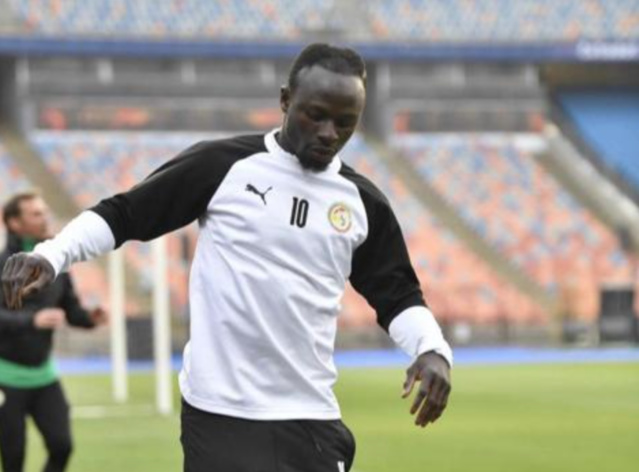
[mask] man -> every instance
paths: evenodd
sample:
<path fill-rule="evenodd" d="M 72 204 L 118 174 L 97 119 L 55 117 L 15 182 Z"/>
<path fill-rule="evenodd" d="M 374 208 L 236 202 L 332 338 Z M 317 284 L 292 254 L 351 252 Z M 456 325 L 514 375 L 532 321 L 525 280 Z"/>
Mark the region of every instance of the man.
<path fill-rule="evenodd" d="M 403 396 L 408 396 L 416 382 L 422 382 L 411 409 L 420 427 L 436 420 L 444 410 L 450 390 L 449 372 L 452 354 L 423 298 L 398 224 L 386 198 L 373 184 L 342 163 L 337 155 L 356 129 L 365 103 L 366 70 L 363 61 L 355 51 L 314 43 L 299 54 L 291 69 L 288 84 L 281 89 L 282 128 L 269 133 L 195 144 L 128 192 L 109 198 L 77 217 L 55 239 L 38 246 L 34 253 L 14 256 L 2 274 L 9 307 L 18 309 L 31 292 L 47 284 L 71 264 L 109 251 L 132 239 L 150 240 L 198 219 L 200 232 L 190 278 L 191 333 L 179 379 L 183 398 L 182 439 L 185 472 L 224 471 L 334 472 L 350 470 L 356 448 L 351 433 L 340 420 L 340 411 L 332 389 L 336 376 L 333 355 L 337 313 L 347 279 L 377 311 L 378 322 L 415 361 L 408 370 Z"/>
<path fill-rule="evenodd" d="M 18 312 L 5 309 L 3 302 L 0 308 L 0 450 L 4 472 L 22 472 L 25 453 L 26 417 L 31 416 L 44 439 L 48 454 L 45 472 L 64 471 L 70 456 L 72 447 L 68 405 L 51 359 L 53 331 L 63 325 L 66 319 L 70 325 L 85 328 L 92 328 L 104 322 L 105 314 L 100 308 L 88 312 L 81 307 L 68 274 L 61 274 L 54 283 L 34 296 L 29 297 Z M 7 248 L 0 256 L 0 267 L 4 266 L 10 256 L 21 251 L 29 254 L 36 244 L 49 237 L 47 206 L 37 193 L 26 192 L 14 196 L 4 205 L 3 220 L 8 231 Z"/>

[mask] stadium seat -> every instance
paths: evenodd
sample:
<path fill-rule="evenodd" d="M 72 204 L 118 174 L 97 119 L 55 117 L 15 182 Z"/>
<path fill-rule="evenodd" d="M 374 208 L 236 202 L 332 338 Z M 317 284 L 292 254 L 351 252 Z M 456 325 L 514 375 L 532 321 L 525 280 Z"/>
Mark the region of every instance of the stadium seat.
<path fill-rule="evenodd" d="M 313 0 L 279 0 L 266 2 L 255 0 L 227 0 L 212 2 L 205 0 L 168 0 L 160 2 L 152 0 L 102 0 L 84 1 L 6 0 L 25 32 L 41 35 L 67 35 L 102 37 L 118 35 L 127 37 L 197 39 L 208 38 L 293 40 L 301 38 L 305 31 L 340 28 L 340 3 L 334 0 L 321 2 Z M 639 35 L 639 24 L 636 20 L 636 6 L 633 1 L 613 0 L 602 2 L 595 1 L 543 0 L 535 1 L 487 0 L 480 2 L 457 0 L 394 0 L 388 1 L 360 2 L 361 14 L 370 26 L 364 34 L 368 39 L 398 41 L 410 40 L 451 42 L 462 41 L 487 41 L 494 42 L 517 41 L 568 41 L 580 38 L 595 39 L 636 39 Z"/>
<path fill-rule="evenodd" d="M 396 135 L 394 144 L 401 154 L 413 164 L 423 179 L 457 210 L 462 218 L 482 237 L 538 282 L 558 295 L 567 291 L 577 291 L 583 294 L 571 308 L 579 316 L 590 319 L 596 316 L 598 309 L 598 289 L 604 283 L 629 283 L 633 280 L 631 260 L 624 254 L 617 238 L 561 187 L 555 179 L 537 164 L 532 154 L 516 145 L 514 139 L 494 139 L 488 136 L 455 134 L 451 135 L 424 135 Z"/>
<path fill-rule="evenodd" d="M 581 38 L 594 39 L 606 39 L 613 38 L 624 39 L 637 38 L 639 34 L 639 24 L 633 18 L 636 13 L 636 3 L 620 0 L 613 0 L 604 2 L 557 0 L 528 1 L 490 0 L 478 2 L 435 0 L 397 0 L 399 1 L 370 2 L 371 27 L 376 36 L 392 40 L 422 40 L 446 42 L 472 41 L 493 42 L 569 41 Z"/>
<path fill-rule="evenodd" d="M 5 201 L 14 193 L 28 189 L 30 185 L 28 181 L 21 171 L 18 168 L 0 141 L 0 200 Z"/>
<path fill-rule="evenodd" d="M 170 37 L 195 39 L 216 37 L 221 38 L 269 38 L 292 39 L 300 36 L 303 31 L 323 26 L 328 10 L 332 7 L 333 1 L 319 3 L 312 0 L 279 0 L 274 2 L 226 0 L 213 2 L 202 0 L 171 0 L 159 2 L 152 0 L 138 0 L 134 2 L 123 0 L 96 0 L 89 2 L 75 1 L 7 0 L 14 13 L 23 24 L 25 30 L 42 35 L 72 34 L 85 36 L 104 37 L 113 35 L 158 38 Z"/>

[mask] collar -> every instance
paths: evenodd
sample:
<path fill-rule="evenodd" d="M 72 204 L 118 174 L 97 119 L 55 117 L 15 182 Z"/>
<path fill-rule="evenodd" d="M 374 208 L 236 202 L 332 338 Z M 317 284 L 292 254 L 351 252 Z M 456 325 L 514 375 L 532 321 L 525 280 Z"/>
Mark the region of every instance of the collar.
<path fill-rule="evenodd" d="M 10 231 L 7 233 L 6 250 L 9 254 L 13 254 L 24 251 L 31 252 L 34 246 L 41 241 L 28 238 L 24 238 Z"/>
<path fill-rule="evenodd" d="M 325 170 L 319 172 L 303 169 L 298 159 L 295 155 L 288 152 L 281 147 L 274 136 L 280 131 L 280 128 L 276 128 L 265 135 L 265 145 L 269 153 L 294 164 L 305 173 L 322 175 L 327 173 L 332 174 L 337 174 L 340 170 L 342 166 L 341 160 L 338 154 L 334 156 L 333 160 Z"/>
<path fill-rule="evenodd" d="M 9 230 L 7 234 L 6 247 L 6 251 L 10 254 L 14 254 L 23 251 L 23 241 L 21 237 L 14 233 Z"/>

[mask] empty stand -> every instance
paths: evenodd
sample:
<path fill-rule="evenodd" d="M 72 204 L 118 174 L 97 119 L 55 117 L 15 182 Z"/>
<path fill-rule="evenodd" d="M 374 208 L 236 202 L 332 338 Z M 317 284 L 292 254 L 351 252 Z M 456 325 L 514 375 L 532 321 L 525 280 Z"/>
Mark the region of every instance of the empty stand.
<path fill-rule="evenodd" d="M 0 199 L 4 202 L 11 195 L 19 191 L 26 190 L 31 186 L 17 166 L 0 141 Z"/>
<path fill-rule="evenodd" d="M 96 0 L 88 2 L 80 1 L 6 0 L 27 30 L 44 35 L 66 34 L 104 36 L 116 34 L 122 36 L 142 36 L 152 38 L 163 38 L 167 37 L 188 38 L 222 37 L 233 38 L 298 38 L 303 31 L 316 29 L 324 24 L 326 15 L 332 6 L 333 1 L 319 2 L 312 0 L 280 0 L 276 2 L 224 0 L 212 2 L 204 0 L 171 0 L 158 2 L 154 0 Z"/>
<path fill-rule="evenodd" d="M 617 238 L 557 183 L 553 177 L 537 164 L 531 152 L 523 149 L 514 140 L 478 135 L 413 135 L 396 137 L 395 144 L 425 180 L 441 194 L 478 233 L 506 255 L 534 279 L 557 293 L 579 293 L 580 297 L 573 297 L 571 309 L 581 316 L 591 318 L 597 313 L 599 287 L 603 283 L 629 283 L 633 277 L 632 263 L 623 251 Z"/>
<path fill-rule="evenodd" d="M 436 0 L 399 0 L 370 2 L 372 30 L 376 36 L 398 40 L 424 40 L 448 42 L 473 40 L 489 42 L 512 41 L 522 42 L 575 40 L 581 38 L 595 39 L 624 38 L 639 38 L 639 22 L 636 2 L 625 0 L 586 0 L 578 2 L 567 0 L 485 0 L 480 2 Z"/>
<path fill-rule="evenodd" d="M 462 41 L 521 42 L 548 41 L 568 41 L 580 38 L 595 39 L 636 39 L 639 35 L 639 26 L 636 2 L 629 0 L 586 0 L 579 2 L 564 0 L 486 0 L 479 2 L 459 0 L 399 0 L 360 2 L 348 2 L 304 0 L 279 0 L 266 2 L 257 0 L 168 0 L 159 2 L 152 0 L 94 0 L 89 2 L 76 0 L 4 0 L 22 25 L 22 30 L 40 35 L 67 35 L 102 37 L 111 35 L 152 38 L 300 39 L 305 31 L 340 30 L 359 38 L 396 41 L 407 40 L 422 40 L 448 42 Z"/>

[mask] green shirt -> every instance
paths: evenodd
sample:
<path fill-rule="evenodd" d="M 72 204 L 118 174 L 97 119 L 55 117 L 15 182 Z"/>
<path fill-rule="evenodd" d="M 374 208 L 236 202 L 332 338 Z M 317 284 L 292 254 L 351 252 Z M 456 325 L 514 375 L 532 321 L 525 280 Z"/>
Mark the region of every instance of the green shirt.
<path fill-rule="evenodd" d="M 57 380 L 57 373 L 52 359 L 50 358 L 41 365 L 36 367 L 26 366 L 14 363 L 0 358 L 0 384 L 11 387 L 18 388 L 37 388 L 46 386 L 52 384 Z"/>
<path fill-rule="evenodd" d="M 23 237 L 22 240 L 22 250 L 25 252 L 32 252 L 35 247 L 38 243 L 38 241 L 34 239 L 25 237 Z"/>

